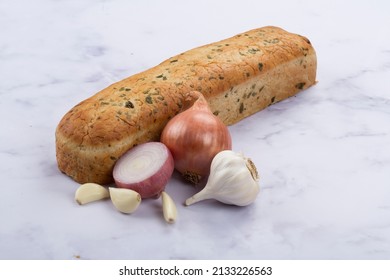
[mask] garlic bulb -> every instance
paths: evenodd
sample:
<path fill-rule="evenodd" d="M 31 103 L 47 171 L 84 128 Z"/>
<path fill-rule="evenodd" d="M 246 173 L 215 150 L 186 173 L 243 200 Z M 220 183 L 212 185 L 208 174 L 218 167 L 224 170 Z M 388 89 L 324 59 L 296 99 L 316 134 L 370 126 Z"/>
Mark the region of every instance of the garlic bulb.
<path fill-rule="evenodd" d="M 228 150 L 220 152 L 212 159 L 210 174 L 206 186 L 199 192 L 190 198 L 186 200 L 185 204 L 188 205 L 207 199 L 215 199 L 226 204 L 230 204 L 240 206 L 245 206 L 251 204 L 256 198 L 260 190 L 258 182 L 259 177 L 255 166 L 251 160 L 238 153 Z"/>

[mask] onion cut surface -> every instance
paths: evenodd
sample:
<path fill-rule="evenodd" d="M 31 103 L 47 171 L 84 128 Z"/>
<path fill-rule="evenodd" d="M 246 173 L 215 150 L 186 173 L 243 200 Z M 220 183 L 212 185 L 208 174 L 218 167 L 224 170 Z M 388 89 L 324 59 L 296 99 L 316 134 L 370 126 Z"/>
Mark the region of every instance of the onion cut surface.
<path fill-rule="evenodd" d="M 174 167 L 174 161 L 171 153 L 167 147 L 161 142 L 150 142 L 141 144 L 131 149 L 120 157 L 113 169 L 113 176 L 117 187 L 131 189 L 137 192 L 141 195 L 142 199 L 147 198 L 158 198 L 161 194 L 173 173 Z"/>

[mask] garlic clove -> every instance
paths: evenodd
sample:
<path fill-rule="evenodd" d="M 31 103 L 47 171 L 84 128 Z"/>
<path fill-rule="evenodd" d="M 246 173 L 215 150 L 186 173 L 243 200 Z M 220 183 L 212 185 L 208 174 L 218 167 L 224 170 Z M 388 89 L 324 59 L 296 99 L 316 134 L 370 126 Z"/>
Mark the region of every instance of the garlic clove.
<path fill-rule="evenodd" d="M 94 183 L 86 183 L 79 186 L 75 193 L 75 199 L 77 203 L 81 205 L 89 203 L 95 201 L 107 198 L 110 196 L 108 190 L 104 187 L 98 184 Z"/>
<path fill-rule="evenodd" d="M 164 191 L 163 191 L 161 197 L 162 195 L 163 213 L 164 219 L 169 223 L 173 223 L 176 221 L 177 217 L 177 209 L 175 204 L 172 198 Z"/>
<path fill-rule="evenodd" d="M 118 211 L 128 214 L 135 212 L 140 204 L 142 199 L 141 198 L 140 194 L 135 191 L 130 189 L 120 188 L 110 187 L 109 190 L 112 202 Z"/>

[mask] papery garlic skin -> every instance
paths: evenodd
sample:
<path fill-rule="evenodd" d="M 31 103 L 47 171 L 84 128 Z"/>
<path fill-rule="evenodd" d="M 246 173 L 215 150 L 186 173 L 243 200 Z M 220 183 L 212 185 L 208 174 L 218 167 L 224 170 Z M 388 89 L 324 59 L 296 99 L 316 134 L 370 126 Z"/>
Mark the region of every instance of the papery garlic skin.
<path fill-rule="evenodd" d="M 206 186 L 198 193 L 186 200 L 185 204 L 188 205 L 207 199 L 215 199 L 223 203 L 240 206 L 246 206 L 254 202 L 260 190 L 258 179 L 257 170 L 252 162 L 241 154 L 229 150 L 225 150 L 217 154 L 213 159 L 211 165 L 210 174 Z"/>

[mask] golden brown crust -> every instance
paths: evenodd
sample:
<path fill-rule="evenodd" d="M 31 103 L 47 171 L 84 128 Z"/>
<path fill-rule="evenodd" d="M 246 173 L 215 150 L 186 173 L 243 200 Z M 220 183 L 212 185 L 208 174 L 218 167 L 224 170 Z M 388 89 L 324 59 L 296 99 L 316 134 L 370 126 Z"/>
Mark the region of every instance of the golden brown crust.
<path fill-rule="evenodd" d="M 291 96 L 315 83 L 316 73 L 316 54 L 308 39 L 302 36 L 290 33 L 276 27 L 265 27 L 239 34 L 231 38 L 194 49 L 173 57 L 150 69 L 127 78 L 110 86 L 80 103 L 67 113 L 60 122 L 56 131 L 56 150 L 59 169 L 80 183 L 86 182 L 107 183 L 112 181 L 111 171 L 116 161 L 125 151 L 138 144 L 148 141 L 158 140 L 163 128 L 168 121 L 181 110 L 183 94 L 193 90 L 202 92 L 208 101 L 213 112 L 228 125 L 232 124 L 276 102 Z"/>

